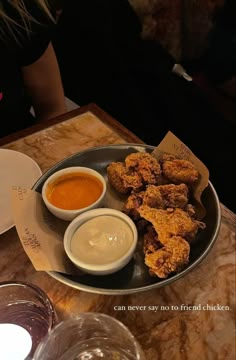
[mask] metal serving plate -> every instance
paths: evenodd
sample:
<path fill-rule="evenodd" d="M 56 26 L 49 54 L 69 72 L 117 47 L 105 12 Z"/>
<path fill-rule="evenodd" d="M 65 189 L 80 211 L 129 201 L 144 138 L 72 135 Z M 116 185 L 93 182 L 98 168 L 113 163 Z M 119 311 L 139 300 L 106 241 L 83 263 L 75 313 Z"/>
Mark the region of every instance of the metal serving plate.
<path fill-rule="evenodd" d="M 161 287 L 179 279 L 196 267 L 205 257 L 208 254 L 214 243 L 218 234 L 220 225 L 220 206 L 217 194 L 210 181 L 208 186 L 205 190 L 202 196 L 203 203 L 206 208 L 207 216 L 203 219 L 206 224 L 206 230 L 200 231 L 191 247 L 190 260 L 188 266 L 179 273 L 171 276 L 166 279 L 161 279 L 149 276 L 148 269 L 144 263 L 144 258 L 142 250 L 141 240 L 134 257 L 126 267 L 114 274 L 103 276 L 84 275 L 82 276 L 73 276 L 62 273 L 54 272 L 47 272 L 50 276 L 71 287 L 81 290 L 93 293 L 116 295 L 121 295 L 139 292 Z M 154 147 L 145 145 L 133 144 L 101 146 L 80 152 L 69 157 L 56 164 L 40 177 L 33 187 L 37 192 L 41 193 L 43 182 L 53 173 L 58 170 L 71 166 L 84 166 L 93 168 L 102 174 L 107 182 L 106 169 L 107 165 L 113 161 L 123 161 L 128 154 L 135 152 L 152 152 Z M 108 189 L 105 204 L 106 207 L 114 208 L 120 210 L 126 197 L 119 196 L 108 184 Z"/>

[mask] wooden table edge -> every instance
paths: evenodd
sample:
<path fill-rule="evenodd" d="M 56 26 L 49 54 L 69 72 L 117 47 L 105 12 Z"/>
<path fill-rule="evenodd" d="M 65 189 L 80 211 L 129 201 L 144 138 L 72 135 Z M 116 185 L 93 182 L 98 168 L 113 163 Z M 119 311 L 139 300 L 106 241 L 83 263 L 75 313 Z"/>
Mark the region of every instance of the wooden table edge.
<path fill-rule="evenodd" d="M 74 110 L 69 111 L 64 114 L 48 120 L 43 121 L 25 129 L 19 131 L 6 136 L 0 139 L 0 146 L 6 145 L 19 139 L 30 135 L 67 120 L 87 112 L 92 112 L 96 116 L 103 122 L 117 133 L 126 141 L 130 143 L 144 143 L 144 142 L 110 115 L 94 103 L 90 103 L 90 104 L 82 106 Z"/>

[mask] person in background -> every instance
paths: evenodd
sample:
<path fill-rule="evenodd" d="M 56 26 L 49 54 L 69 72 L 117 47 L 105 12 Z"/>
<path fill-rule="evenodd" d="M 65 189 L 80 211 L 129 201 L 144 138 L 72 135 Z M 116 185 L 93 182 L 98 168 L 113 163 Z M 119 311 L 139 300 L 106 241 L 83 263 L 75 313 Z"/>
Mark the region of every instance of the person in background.
<path fill-rule="evenodd" d="M 21 129 L 28 127 L 38 121 L 42 121 L 56 116 L 66 111 L 65 98 L 58 64 L 52 44 L 50 40 L 55 22 L 47 2 L 43 0 L 14 0 L 10 1 L 4 0 L 0 0 L 0 121 L 1 125 L 0 130 L 0 138 Z M 33 112 L 29 110 L 33 108 Z"/>
<path fill-rule="evenodd" d="M 142 25 L 136 15 L 128 0 L 75 0 L 60 1 L 61 5 L 60 13 L 52 40 L 60 67 L 65 95 L 80 106 L 93 102 L 105 110 L 148 144 L 157 146 L 169 129 L 179 138 L 203 161 L 210 171 L 210 179 L 215 187 L 221 201 L 232 210 L 236 211 L 236 203 L 233 195 L 235 191 L 235 181 L 232 173 L 235 162 L 235 126 L 217 112 L 194 81 L 187 81 L 185 77 L 176 76 L 173 71 L 176 61 L 158 42 L 141 38 Z"/>

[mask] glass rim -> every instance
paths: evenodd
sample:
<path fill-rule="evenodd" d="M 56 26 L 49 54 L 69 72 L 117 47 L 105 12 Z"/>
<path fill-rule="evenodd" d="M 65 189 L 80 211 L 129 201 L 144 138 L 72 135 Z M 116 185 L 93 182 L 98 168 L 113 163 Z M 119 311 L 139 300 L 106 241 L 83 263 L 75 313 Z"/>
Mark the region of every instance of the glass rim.
<path fill-rule="evenodd" d="M 35 294 L 39 295 L 43 305 L 46 306 L 46 307 L 48 311 L 47 312 L 49 315 L 49 322 L 48 331 L 52 330 L 55 324 L 56 320 L 56 316 L 54 306 L 51 300 L 45 291 L 40 288 L 39 286 L 27 281 L 23 281 L 14 280 L 10 281 L 1 281 L 0 284 L 0 289 L 6 287 L 6 288 L 12 286 L 21 286 L 27 288 L 28 288 L 34 292 Z"/>
<path fill-rule="evenodd" d="M 134 336 L 127 326 L 119 320 L 112 316 L 108 314 L 104 313 L 85 311 L 86 312 L 82 312 L 72 317 L 66 319 L 62 321 L 55 326 L 53 330 L 54 332 L 59 328 L 68 324 L 77 323 L 80 318 L 85 317 L 91 318 L 96 316 L 97 317 L 101 318 L 108 319 L 117 325 L 122 328 L 132 336 L 130 337 L 132 337 L 136 338 Z"/>
<path fill-rule="evenodd" d="M 41 355 L 42 351 L 44 351 L 50 343 L 51 336 L 55 336 L 59 335 L 65 331 L 71 326 L 75 326 L 82 317 L 86 322 L 86 318 L 87 318 L 95 319 L 97 318 L 111 321 L 114 325 L 118 326 L 120 330 L 123 330 L 132 342 L 136 353 L 137 360 L 145 359 L 142 348 L 139 342 L 129 328 L 123 323 L 119 320 L 112 316 L 108 314 L 96 312 L 91 312 L 82 312 L 75 316 L 66 319 L 58 323 L 45 337 L 41 343 L 37 347 L 34 355 L 33 360 L 38 360 Z M 61 329 L 63 330 L 61 333 Z"/>

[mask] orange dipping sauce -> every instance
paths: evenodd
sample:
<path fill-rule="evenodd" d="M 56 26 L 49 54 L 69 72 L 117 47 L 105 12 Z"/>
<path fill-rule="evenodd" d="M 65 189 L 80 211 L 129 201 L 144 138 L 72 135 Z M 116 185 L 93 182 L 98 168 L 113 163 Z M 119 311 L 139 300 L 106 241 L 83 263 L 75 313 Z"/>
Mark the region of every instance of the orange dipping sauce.
<path fill-rule="evenodd" d="M 53 182 L 48 184 L 48 187 L 46 191 L 46 195 L 49 202 L 55 206 L 62 209 L 69 210 L 74 210 L 84 208 L 90 205 L 98 200 L 101 195 L 103 191 L 103 184 L 99 179 L 92 175 L 85 173 L 77 172 L 63 175 L 58 179 Z"/>

